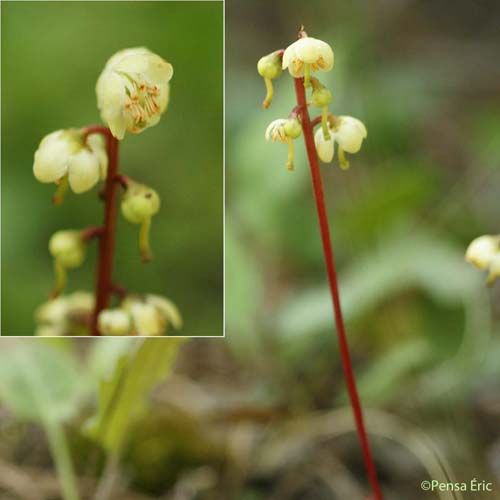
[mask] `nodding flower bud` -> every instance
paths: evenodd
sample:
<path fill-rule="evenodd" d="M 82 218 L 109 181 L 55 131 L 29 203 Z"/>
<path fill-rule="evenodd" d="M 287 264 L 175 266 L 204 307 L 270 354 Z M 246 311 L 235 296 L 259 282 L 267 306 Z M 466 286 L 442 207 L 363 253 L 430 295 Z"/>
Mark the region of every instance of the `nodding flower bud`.
<path fill-rule="evenodd" d="M 280 76 L 282 72 L 282 56 L 280 51 L 277 51 L 262 57 L 257 64 L 257 68 L 259 75 L 263 77 L 271 80 L 276 78 Z"/>
<path fill-rule="evenodd" d="M 139 236 L 139 248 L 142 259 L 145 263 L 152 258 L 149 242 L 149 235 L 151 223 L 151 219 L 158 211 L 160 207 L 160 199 L 156 191 L 146 185 L 130 182 L 125 192 L 121 205 L 121 210 L 123 215 L 126 220 L 134 224 L 141 224 Z"/>
<path fill-rule="evenodd" d="M 320 40 L 310 37 L 305 36 L 290 45 L 285 51 L 283 55 L 282 65 L 283 69 L 288 68 L 291 75 L 295 78 L 304 77 L 304 86 L 310 87 L 310 77 L 311 71 L 329 71 L 333 68 L 334 62 L 334 54 L 332 48 L 326 43 Z"/>
<path fill-rule="evenodd" d="M 54 201 L 57 203 L 62 201 L 63 192 L 68 184 L 72 191 L 78 194 L 89 190 L 101 179 L 106 178 L 108 162 L 105 140 L 101 135 L 95 134 L 91 135 L 84 140 L 83 131 L 78 129 L 70 129 L 66 130 L 59 130 L 50 134 L 43 138 L 35 154 L 34 159 L 33 171 L 36 179 L 43 183 L 55 183 L 60 185 L 59 191 Z"/>
<path fill-rule="evenodd" d="M 55 233 L 49 240 L 49 250 L 52 256 L 56 259 L 66 268 L 74 268 L 79 266 L 83 263 L 86 252 L 86 245 L 82 237 L 82 232 L 75 230 L 63 230 Z"/>
<path fill-rule="evenodd" d="M 323 86 L 320 88 L 314 88 L 312 92 L 311 99 L 313 105 L 317 107 L 322 108 L 329 105 L 333 100 L 333 96 L 329 89 Z"/>
<path fill-rule="evenodd" d="M 159 122 L 161 114 L 166 110 L 169 99 L 169 82 L 173 75 L 172 65 L 157 55 L 143 47 L 120 50 L 109 59 L 97 82 L 96 89 L 97 99 L 102 118 L 108 125 L 115 138 L 122 140 L 126 132 L 137 134 Z"/>
<path fill-rule="evenodd" d="M 490 264 L 489 269 L 489 274 L 487 280 L 487 284 L 491 286 L 492 285 L 494 284 L 497 279 L 500 279 L 500 250 L 493 258 Z"/>
<path fill-rule="evenodd" d="M 280 76 L 282 72 L 282 51 L 277 51 L 260 58 L 257 64 L 257 68 L 259 75 L 263 77 L 266 87 L 267 94 L 265 99 L 263 102 L 263 107 L 268 108 L 272 101 L 274 92 L 273 87 L 272 80 Z"/>
<path fill-rule="evenodd" d="M 294 151 L 293 140 L 300 136 L 302 128 L 300 123 L 296 117 L 285 119 L 277 119 L 270 123 L 266 130 L 265 134 L 266 140 L 274 142 L 278 141 L 288 145 L 288 156 L 286 165 L 288 170 L 290 171 L 294 170 Z"/>
<path fill-rule="evenodd" d="M 156 191 L 145 185 L 133 182 L 130 182 L 123 197 L 121 204 L 122 213 L 126 220 L 134 224 L 142 223 L 144 220 L 151 217 L 157 213 L 160 207 L 160 199 Z"/>
<path fill-rule="evenodd" d="M 54 259 L 55 284 L 54 289 L 51 294 L 52 298 L 58 296 L 66 286 L 67 276 L 66 269 L 78 267 L 83 263 L 86 253 L 86 245 L 81 231 L 72 230 L 56 231 L 49 241 L 49 250 Z"/>
<path fill-rule="evenodd" d="M 98 318 L 98 327 L 101 334 L 102 335 L 121 336 L 129 334 L 131 329 L 131 319 L 129 314 L 123 310 L 118 308 L 112 309 L 105 309 L 100 312 Z"/>

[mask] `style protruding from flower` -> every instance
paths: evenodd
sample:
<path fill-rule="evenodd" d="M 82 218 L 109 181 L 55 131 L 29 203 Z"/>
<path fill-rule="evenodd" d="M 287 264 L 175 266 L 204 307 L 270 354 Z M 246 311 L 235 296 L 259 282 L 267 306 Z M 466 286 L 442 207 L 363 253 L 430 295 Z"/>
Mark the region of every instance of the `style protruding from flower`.
<path fill-rule="evenodd" d="M 304 77 L 304 86 L 309 88 L 310 82 L 311 72 L 318 71 L 329 71 L 333 68 L 334 62 L 334 54 L 332 49 L 329 44 L 320 40 L 310 37 L 308 37 L 306 33 L 302 31 L 301 38 L 286 48 L 283 55 L 282 66 L 283 69 L 288 69 L 293 78 Z"/>
<path fill-rule="evenodd" d="M 106 309 L 101 312 L 98 319 L 99 327 L 103 334 L 122 336 L 126 335 L 137 336 L 155 336 L 164 335 L 168 330 L 170 324 L 178 331 L 182 326 L 182 319 L 178 309 L 169 299 L 156 295 L 150 294 L 143 297 L 133 295 L 125 298 L 119 308 Z"/>
<path fill-rule="evenodd" d="M 55 204 L 60 204 L 63 200 L 68 184 L 72 191 L 78 194 L 90 190 L 100 180 L 106 178 L 108 163 L 105 140 L 101 135 L 92 135 L 85 139 L 82 129 L 68 129 L 55 131 L 43 138 L 34 156 L 33 172 L 36 179 L 43 183 L 55 183 L 59 186 L 53 199 Z"/>
<path fill-rule="evenodd" d="M 86 252 L 86 243 L 84 239 L 82 231 L 72 230 L 62 230 L 57 232 L 49 239 L 49 250 L 54 259 L 55 285 L 51 295 L 54 297 L 58 296 L 65 288 L 67 280 L 67 274 L 65 270 L 81 266 L 85 258 Z"/>
<path fill-rule="evenodd" d="M 169 100 L 169 82 L 174 74 L 172 65 L 146 48 L 139 47 L 119 51 L 109 59 L 97 82 L 96 89 L 97 99 L 102 118 L 109 127 L 114 137 L 120 140 L 124 138 L 126 132 L 137 134 L 159 122 L 161 114 L 166 110 Z"/>
<path fill-rule="evenodd" d="M 465 256 L 465 260 L 481 270 L 488 270 L 487 284 L 492 286 L 499 277 L 500 279 L 500 235 L 483 235 L 473 240 L 468 247 Z"/>
<path fill-rule="evenodd" d="M 277 119 L 270 123 L 266 130 L 265 135 L 266 140 L 274 142 L 278 141 L 288 145 L 288 156 L 286 166 L 289 171 L 294 171 L 294 149 L 293 140 L 297 138 L 301 135 L 302 129 L 300 122 L 295 115 L 287 119 Z"/>
<path fill-rule="evenodd" d="M 333 159 L 334 155 L 334 143 L 337 142 L 339 149 L 339 161 L 342 168 L 345 169 L 349 168 L 349 163 L 345 156 L 345 152 L 352 154 L 357 153 L 361 148 L 362 142 L 367 136 L 367 130 L 363 123 L 358 119 L 348 116 L 344 116 L 334 117 L 330 116 L 327 122 L 328 134 L 329 139 L 325 139 L 324 129 L 318 129 L 315 134 L 315 142 L 318 155 L 321 160 L 326 163 L 330 163 Z"/>
<path fill-rule="evenodd" d="M 152 255 L 149 242 L 149 235 L 152 217 L 159 211 L 160 205 L 160 199 L 157 192 L 151 188 L 145 185 L 129 181 L 121 203 L 121 210 L 124 217 L 127 221 L 133 224 L 141 224 L 139 235 L 139 248 L 141 257 L 144 262 L 148 262 L 152 259 Z"/>
<path fill-rule="evenodd" d="M 263 102 L 263 107 L 268 108 L 272 101 L 274 93 L 273 88 L 272 80 L 279 77 L 282 72 L 282 61 L 283 51 L 277 51 L 262 57 L 257 64 L 257 68 L 259 75 L 263 77 L 266 87 L 267 94 L 265 99 Z"/>

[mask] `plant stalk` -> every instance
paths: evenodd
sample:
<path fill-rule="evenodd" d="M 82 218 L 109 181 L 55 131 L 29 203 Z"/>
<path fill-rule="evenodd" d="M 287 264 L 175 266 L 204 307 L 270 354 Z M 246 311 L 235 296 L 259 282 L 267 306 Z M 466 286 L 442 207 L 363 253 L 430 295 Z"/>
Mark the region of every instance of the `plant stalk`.
<path fill-rule="evenodd" d="M 108 169 L 103 196 L 105 206 L 104 211 L 104 220 L 99 240 L 97 275 L 95 291 L 95 306 L 91 323 L 91 331 L 93 336 L 100 336 L 97 323 L 99 313 L 109 306 L 113 291 L 112 280 L 112 272 L 115 244 L 117 211 L 116 202 L 117 190 L 119 185 L 116 181 L 118 174 L 118 158 L 119 142 L 111 133 L 107 128 L 100 126 L 87 127 L 86 134 L 99 133 L 105 136 L 107 141 Z"/>
<path fill-rule="evenodd" d="M 304 78 L 294 78 L 297 101 L 309 163 L 316 206 L 321 234 L 324 256 L 332 300 L 338 340 L 344 374 L 363 455 L 366 470 L 375 500 L 382 500 L 382 494 L 365 427 L 360 399 L 358 393 L 343 320 L 333 251 L 330 236 L 328 218 L 324 196 L 323 186 L 319 162 L 315 146 L 313 128 L 308 112 L 306 96 L 304 85 Z"/>

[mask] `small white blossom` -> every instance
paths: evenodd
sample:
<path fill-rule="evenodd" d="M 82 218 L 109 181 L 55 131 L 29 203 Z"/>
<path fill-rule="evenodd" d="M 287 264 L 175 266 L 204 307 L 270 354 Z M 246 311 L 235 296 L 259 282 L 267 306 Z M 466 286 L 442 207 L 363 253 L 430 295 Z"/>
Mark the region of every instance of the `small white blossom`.
<path fill-rule="evenodd" d="M 363 141 L 367 136 L 367 131 L 365 125 L 358 119 L 348 116 L 340 116 L 337 117 L 334 129 L 335 140 L 343 150 L 351 154 L 356 153 L 360 150 Z"/>
<path fill-rule="evenodd" d="M 276 119 L 270 123 L 266 130 L 265 135 L 266 140 L 274 142 L 278 141 L 282 143 L 286 143 L 286 137 L 284 125 L 286 124 L 287 120 L 285 119 Z"/>
<path fill-rule="evenodd" d="M 88 137 L 86 143 L 83 140 L 83 135 L 81 131 L 76 129 L 67 130 L 59 130 L 44 137 L 35 153 L 33 171 L 36 179 L 43 183 L 58 183 L 67 175 L 71 189 L 76 193 L 81 193 L 89 190 L 101 179 L 106 177 L 108 162 L 104 137 L 94 134 Z"/>
<path fill-rule="evenodd" d="M 109 59 L 97 82 L 96 89 L 97 99 L 102 118 L 108 125 L 113 135 L 119 140 L 123 139 L 126 132 L 139 133 L 145 129 L 156 124 L 167 107 L 169 99 L 169 82 L 173 74 L 173 66 L 144 47 L 121 50 Z"/>
<path fill-rule="evenodd" d="M 496 235 L 483 235 L 473 240 L 469 245 L 466 252 L 465 259 L 476 267 L 483 270 L 489 268 L 493 260 L 500 252 L 500 236 Z"/>
<path fill-rule="evenodd" d="M 114 309 L 106 309 L 101 311 L 98 318 L 98 328 L 102 335 L 107 335 L 118 336 L 130 334 L 131 322 L 130 317 L 128 313 L 118 308 Z"/>
<path fill-rule="evenodd" d="M 329 71 L 333 68 L 334 62 L 334 54 L 332 48 L 326 42 L 310 37 L 303 37 L 290 45 L 284 52 L 282 64 L 283 69 L 287 68 L 292 76 L 296 78 L 304 76 L 305 65 L 309 63 L 311 71 Z"/>

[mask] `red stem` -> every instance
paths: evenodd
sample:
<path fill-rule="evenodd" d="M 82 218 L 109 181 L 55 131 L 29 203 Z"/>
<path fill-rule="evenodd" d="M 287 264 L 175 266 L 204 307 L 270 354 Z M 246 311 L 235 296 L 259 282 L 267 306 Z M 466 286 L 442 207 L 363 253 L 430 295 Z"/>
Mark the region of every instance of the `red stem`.
<path fill-rule="evenodd" d="M 92 336 L 100 336 L 97 324 L 98 315 L 101 311 L 109 306 L 111 296 L 113 292 L 112 275 L 112 270 L 115 241 L 117 208 L 116 205 L 116 197 L 118 185 L 116 178 L 118 174 L 118 150 L 119 142 L 110 132 L 107 128 L 100 126 L 94 126 L 86 128 L 86 134 L 96 133 L 100 133 L 106 136 L 107 140 L 108 170 L 104 190 L 104 199 L 105 205 L 103 229 L 99 241 L 98 260 L 97 279 L 95 291 L 95 299 L 96 301 L 91 323 Z"/>
<path fill-rule="evenodd" d="M 366 469 L 373 492 L 375 500 L 382 500 L 382 494 L 364 423 L 362 409 L 358 393 L 343 320 L 334 259 L 329 230 L 328 218 L 325 203 L 321 173 L 314 141 L 313 130 L 306 103 L 306 95 L 303 78 L 295 78 L 295 88 L 301 119 L 303 133 L 308 156 L 319 223 L 327 272 L 332 299 L 337 333 L 343 368 L 349 395 L 364 459 Z"/>

